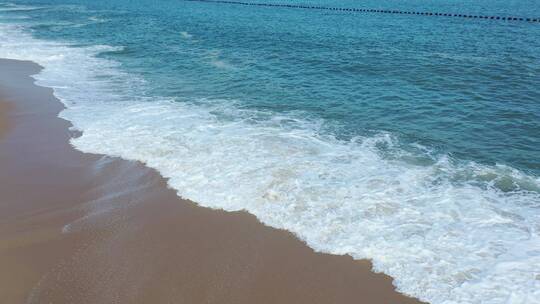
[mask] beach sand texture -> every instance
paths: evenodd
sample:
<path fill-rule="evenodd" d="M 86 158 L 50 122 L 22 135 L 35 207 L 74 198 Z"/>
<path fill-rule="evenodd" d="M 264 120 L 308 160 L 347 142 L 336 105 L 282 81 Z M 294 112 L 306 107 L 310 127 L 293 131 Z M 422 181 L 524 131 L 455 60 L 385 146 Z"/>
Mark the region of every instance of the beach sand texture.
<path fill-rule="evenodd" d="M 100 155 L 83 154 L 70 146 L 69 139 L 77 134 L 69 130 L 70 123 L 57 117 L 63 106 L 53 97 L 51 89 L 34 85 L 31 75 L 39 72 L 40 67 L 30 62 L 0 60 L 0 270 L 0 303 L 259 303 L 401 303 L 420 303 L 396 292 L 389 276 L 372 273 L 369 261 L 355 261 L 349 257 L 316 253 L 288 232 L 265 227 L 253 216 L 243 212 L 229 213 L 200 207 L 193 203 L 180 199 L 157 172 L 138 163 Z"/>

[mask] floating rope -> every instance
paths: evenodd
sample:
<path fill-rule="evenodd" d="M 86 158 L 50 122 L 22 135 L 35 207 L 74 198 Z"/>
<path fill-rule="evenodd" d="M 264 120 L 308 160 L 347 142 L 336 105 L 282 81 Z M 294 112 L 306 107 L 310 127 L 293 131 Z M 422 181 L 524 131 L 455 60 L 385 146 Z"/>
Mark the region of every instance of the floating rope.
<path fill-rule="evenodd" d="M 509 17 L 496 16 L 463 14 L 451 13 L 426 12 L 394 10 L 374 9 L 352 8 L 328 7 L 320 6 L 285 4 L 259 3 L 236 1 L 214 0 L 185 0 L 183 1 L 213 3 L 251 6 L 272 7 L 276 7 L 300 9 L 306 9 L 323 10 L 336 11 L 370 13 L 398 14 L 407 15 L 455 17 L 460 18 L 479 19 L 494 20 L 511 21 L 540 22 L 540 18 Z"/>

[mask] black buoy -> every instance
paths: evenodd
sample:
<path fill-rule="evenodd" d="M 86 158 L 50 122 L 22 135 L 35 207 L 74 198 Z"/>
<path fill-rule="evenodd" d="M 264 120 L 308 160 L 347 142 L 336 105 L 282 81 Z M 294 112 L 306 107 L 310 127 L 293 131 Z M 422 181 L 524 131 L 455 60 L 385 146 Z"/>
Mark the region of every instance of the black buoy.
<path fill-rule="evenodd" d="M 407 11 L 383 9 L 370 9 L 350 8 L 336 7 L 314 6 L 287 4 L 256 2 L 250 2 L 219 0 L 182 0 L 185 1 L 195 2 L 216 3 L 249 6 L 270 7 L 304 9 L 330 10 L 333 11 L 362 12 L 392 14 L 402 14 L 428 16 L 442 16 L 466 18 L 499 20 L 510 21 L 540 22 L 540 18 L 512 17 L 491 16 L 459 14 L 432 12 L 421 12 Z"/>

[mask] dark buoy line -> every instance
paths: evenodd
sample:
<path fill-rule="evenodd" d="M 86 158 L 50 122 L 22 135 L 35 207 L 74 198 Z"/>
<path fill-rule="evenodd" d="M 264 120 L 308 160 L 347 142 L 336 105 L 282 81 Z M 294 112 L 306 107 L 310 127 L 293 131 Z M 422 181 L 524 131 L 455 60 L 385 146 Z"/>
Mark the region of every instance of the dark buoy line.
<path fill-rule="evenodd" d="M 409 15 L 431 16 L 454 17 L 459 18 L 480 19 L 493 20 L 512 21 L 535 22 L 540 24 L 540 18 L 509 17 L 505 16 L 477 15 L 451 13 L 429 12 L 406 11 L 396 10 L 373 9 L 353 8 L 330 7 L 320 6 L 299 5 L 289 4 L 282 4 L 250 2 L 218 0 L 185 0 L 183 1 L 196 2 L 200 2 L 237 5 L 271 7 L 277 7 L 301 9 L 310 9 L 323 10 L 340 11 L 351 12 L 372 13 L 398 14 Z"/>

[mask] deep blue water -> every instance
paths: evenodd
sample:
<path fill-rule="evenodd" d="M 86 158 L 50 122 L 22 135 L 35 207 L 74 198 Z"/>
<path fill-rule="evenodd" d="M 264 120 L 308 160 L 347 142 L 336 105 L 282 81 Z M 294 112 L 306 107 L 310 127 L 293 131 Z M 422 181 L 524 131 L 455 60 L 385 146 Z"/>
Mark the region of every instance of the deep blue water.
<path fill-rule="evenodd" d="M 158 169 L 182 195 L 206 206 L 231 210 L 245 209 L 269 225 L 290 230 L 317 250 L 374 259 L 376 269 L 394 276 L 399 290 L 435 303 L 539 303 L 540 240 L 540 23 L 296 9 L 165 0 L 73 1 L 14 1 L 0 5 L 0 56 L 33 60 L 46 68 L 37 78 L 41 84 L 55 87 L 55 94 L 68 106 L 63 115 L 86 134 L 73 142 L 81 150 L 141 160 Z M 540 1 L 459 1 L 455 0 L 411 1 L 355 1 L 349 0 L 307 1 L 245 0 L 254 2 L 310 4 L 339 7 L 388 9 L 540 18 Z"/>

